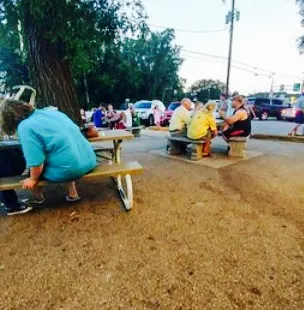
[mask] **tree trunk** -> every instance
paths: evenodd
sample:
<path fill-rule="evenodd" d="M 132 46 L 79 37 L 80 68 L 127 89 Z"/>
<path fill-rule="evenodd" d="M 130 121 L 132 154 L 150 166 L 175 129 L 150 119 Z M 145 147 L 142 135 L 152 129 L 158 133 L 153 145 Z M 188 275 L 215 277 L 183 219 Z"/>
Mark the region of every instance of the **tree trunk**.
<path fill-rule="evenodd" d="M 69 64 L 66 58 L 66 54 L 63 42 L 50 42 L 51 40 L 46 39 L 44 33 L 44 27 L 36 25 L 31 15 L 27 6 L 25 4 L 25 9 L 24 30 L 26 35 L 28 47 L 28 53 L 30 68 L 30 74 L 33 86 L 37 92 L 37 107 L 53 106 L 58 107 L 59 110 L 67 114 L 76 124 L 81 125 L 80 109 Z"/>

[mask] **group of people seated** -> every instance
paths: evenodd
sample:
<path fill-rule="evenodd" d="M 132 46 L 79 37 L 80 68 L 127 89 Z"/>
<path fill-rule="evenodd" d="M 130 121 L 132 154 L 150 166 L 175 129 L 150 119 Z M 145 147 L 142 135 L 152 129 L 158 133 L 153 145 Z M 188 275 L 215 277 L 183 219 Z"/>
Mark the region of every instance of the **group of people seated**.
<path fill-rule="evenodd" d="M 171 136 L 183 136 L 193 140 L 203 140 L 205 141 L 203 149 L 203 157 L 211 157 L 211 140 L 218 135 L 216 120 L 214 114 L 217 105 L 214 101 L 210 101 L 204 105 L 202 103 L 198 102 L 194 111 L 191 111 L 192 103 L 190 99 L 186 98 L 182 100 L 180 107 L 179 106 L 174 112 L 170 122 L 169 131 Z M 226 111 L 222 110 L 219 113 L 220 117 L 224 120 L 225 123 L 221 134 L 224 140 L 228 142 L 231 137 L 239 137 L 237 136 L 245 137 L 249 136 L 251 132 L 251 118 L 247 110 L 244 105 L 244 101 L 242 97 L 237 95 L 233 97 L 232 104 L 234 111 L 232 116 L 227 116 Z"/>
<path fill-rule="evenodd" d="M 64 114 L 58 111 L 50 109 L 35 109 L 30 104 L 20 101 L 0 99 L 0 110 L 1 128 L 4 133 L 11 136 L 17 132 L 22 149 L 0 149 L 0 178 L 22 175 L 27 167 L 29 170 L 29 174 L 22 184 L 24 189 L 32 190 L 34 198 L 31 200 L 27 199 L 23 200 L 18 199 L 16 192 L 12 190 L 0 192 L 0 199 L 4 206 L 8 215 L 20 214 L 25 213 L 31 210 L 33 204 L 42 204 L 45 200 L 44 196 L 41 190 L 37 185 L 41 179 L 53 182 L 66 182 L 68 189 L 67 202 L 74 202 L 80 200 L 74 181 L 78 179 L 92 170 L 96 167 L 96 156 L 91 145 L 81 132 L 79 127 L 70 119 Z"/>
<path fill-rule="evenodd" d="M 96 128 L 122 129 L 124 129 L 132 127 L 136 127 L 140 124 L 138 116 L 133 105 L 129 104 L 127 109 L 121 112 L 115 111 L 112 104 L 108 104 L 107 109 L 103 103 L 95 111 L 92 117 L 92 121 L 93 121 Z"/>

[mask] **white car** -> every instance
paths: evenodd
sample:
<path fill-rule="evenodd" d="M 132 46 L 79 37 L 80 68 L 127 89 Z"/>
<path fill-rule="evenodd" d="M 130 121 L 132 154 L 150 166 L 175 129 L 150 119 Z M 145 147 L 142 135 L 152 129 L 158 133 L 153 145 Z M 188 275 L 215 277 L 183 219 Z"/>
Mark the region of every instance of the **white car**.
<path fill-rule="evenodd" d="M 136 102 L 134 106 L 142 122 L 146 123 L 150 126 L 153 126 L 154 124 L 154 115 L 153 111 L 156 106 L 158 106 L 158 107 L 162 113 L 164 113 L 166 109 L 164 105 L 161 101 L 157 100 L 150 101 L 146 100 L 142 100 L 137 102 Z"/>

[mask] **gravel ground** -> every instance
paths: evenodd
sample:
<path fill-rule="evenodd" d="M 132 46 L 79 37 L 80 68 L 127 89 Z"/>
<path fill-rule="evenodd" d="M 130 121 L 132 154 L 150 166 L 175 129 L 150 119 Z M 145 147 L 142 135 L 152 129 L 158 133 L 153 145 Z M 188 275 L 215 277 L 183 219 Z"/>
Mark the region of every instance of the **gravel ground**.
<path fill-rule="evenodd" d="M 266 309 L 298 310 L 304 308 L 303 272 L 304 266 L 303 244 L 304 166 L 303 159 L 304 145 L 300 144 L 259 141 L 250 141 L 250 148 L 262 151 L 266 155 L 221 169 L 211 169 L 152 155 L 147 151 L 164 147 L 165 139 L 161 134 L 150 134 L 125 145 L 125 158 L 139 160 L 145 168 L 144 175 L 134 178 L 135 196 L 135 205 L 132 213 L 126 214 L 121 210 L 119 200 L 110 180 L 96 180 L 79 184 L 83 201 L 72 206 L 63 202 L 64 190 L 60 185 L 48 188 L 46 194 L 48 201 L 44 208 L 23 216 L 0 218 L 0 291 L 0 309 L 226 309 Z"/>

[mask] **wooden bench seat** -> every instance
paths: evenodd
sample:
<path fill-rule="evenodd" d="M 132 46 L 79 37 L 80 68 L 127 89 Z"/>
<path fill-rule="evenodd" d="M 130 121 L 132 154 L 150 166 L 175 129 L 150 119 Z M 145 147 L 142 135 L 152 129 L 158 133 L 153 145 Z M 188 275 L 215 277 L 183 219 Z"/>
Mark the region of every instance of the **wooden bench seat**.
<path fill-rule="evenodd" d="M 167 150 L 169 155 L 179 155 L 183 153 L 187 152 L 188 146 L 189 145 L 191 145 L 190 152 L 189 150 L 191 160 L 199 160 L 203 158 L 203 147 L 205 143 L 205 141 L 201 140 L 192 140 L 186 137 L 175 137 L 171 136 L 169 137 L 168 138 L 168 143 Z"/>
<path fill-rule="evenodd" d="M 233 157 L 245 157 L 246 155 L 247 145 L 248 137 L 231 137 L 228 142 L 229 142 L 229 149 L 228 156 Z"/>
<path fill-rule="evenodd" d="M 91 143 L 92 146 L 96 155 L 97 161 L 99 165 L 102 161 L 102 160 L 113 161 L 115 156 L 115 152 L 114 147 L 110 146 L 103 146 L 99 144 L 101 143 Z"/>
<path fill-rule="evenodd" d="M 93 171 L 83 176 L 81 179 L 88 179 L 105 177 L 116 177 L 117 187 L 125 206 L 127 210 L 131 210 L 133 203 L 133 191 L 131 175 L 135 175 L 143 173 L 143 168 L 138 162 L 134 161 L 135 162 L 127 162 L 123 164 L 117 165 L 104 165 L 96 167 Z M 22 187 L 21 181 L 25 178 L 21 176 L 16 177 L 0 178 L 0 191 L 3 191 L 15 189 L 21 189 Z M 127 194 L 125 194 L 123 188 L 121 180 L 122 175 L 126 177 Z M 53 184 L 57 184 L 43 180 L 38 182 L 37 186 L 41 187 Z"/>

